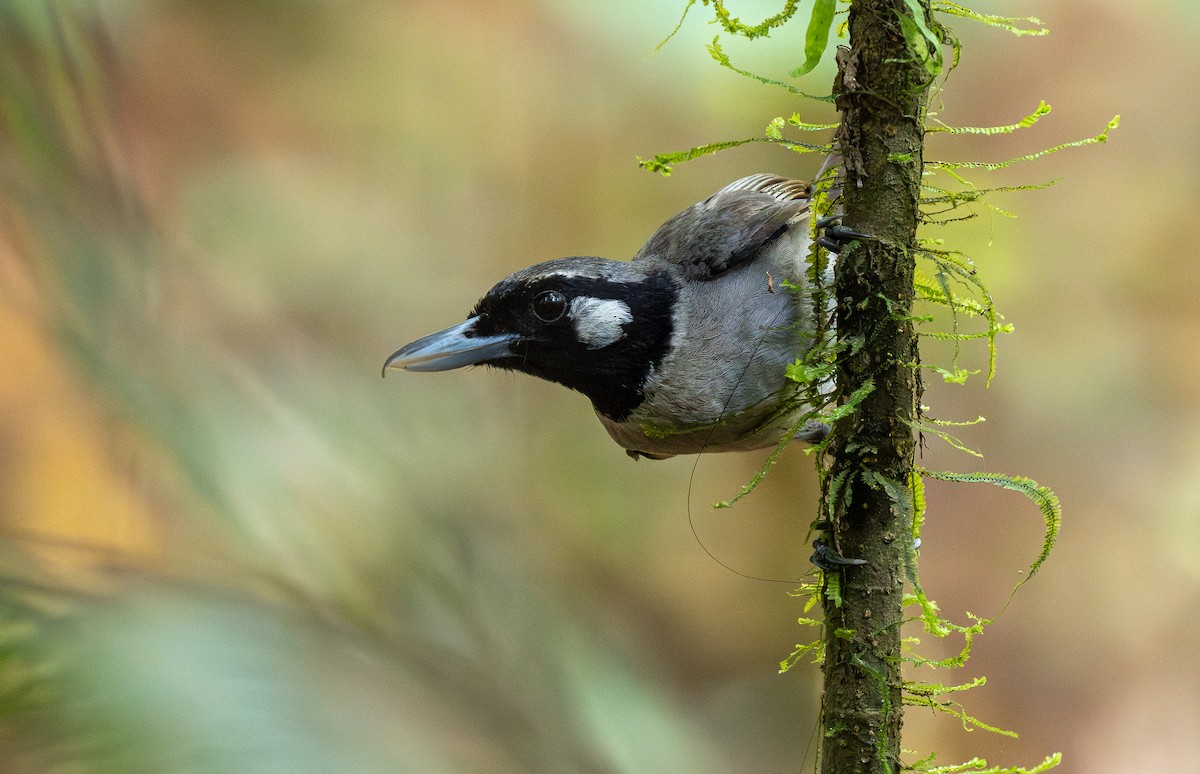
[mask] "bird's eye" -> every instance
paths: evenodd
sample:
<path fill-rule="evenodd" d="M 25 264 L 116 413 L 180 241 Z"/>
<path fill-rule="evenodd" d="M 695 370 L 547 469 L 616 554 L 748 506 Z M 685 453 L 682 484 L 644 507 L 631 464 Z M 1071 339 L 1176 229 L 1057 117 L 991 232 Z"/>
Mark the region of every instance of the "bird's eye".
<path fill-rule="evenodd" d="M 537 295 L 532 303 L 532 309 L 535 315 L 543 321 L 549 323 L 557 321 L 565 314 L 567 307 L 567 299 L 562 293 L 552 290 L 547 290 Z"/>

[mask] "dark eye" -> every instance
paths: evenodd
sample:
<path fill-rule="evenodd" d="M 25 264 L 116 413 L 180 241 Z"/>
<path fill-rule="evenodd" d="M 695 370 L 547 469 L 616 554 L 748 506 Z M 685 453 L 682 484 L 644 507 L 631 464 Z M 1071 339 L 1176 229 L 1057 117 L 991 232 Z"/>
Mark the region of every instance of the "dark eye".
<path fill-rule="evenodd" d="M 536 316 L 543 321 L 549 323 L 557 321 L 565 314 L 567 306 L 567 299 L 562 293 L 549 289 L 538 294 L 532 302 L 532 309 Z"/>

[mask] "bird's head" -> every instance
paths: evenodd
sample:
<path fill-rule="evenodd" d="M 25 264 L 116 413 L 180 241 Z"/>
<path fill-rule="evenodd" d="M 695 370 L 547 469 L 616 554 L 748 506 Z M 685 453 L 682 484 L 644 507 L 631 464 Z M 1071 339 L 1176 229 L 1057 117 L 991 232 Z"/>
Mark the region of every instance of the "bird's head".
<path fill-rule="evenodd" d="M 441 371 L 479 364 L 520 371 L 578 390 L 590 398 L 597 411 L 613 419 L 623 419 L 641 402 L 644 380 L 658 366 L 671 343 L 674 325 L 673 312 L 679 289 L 666 272 L 648 273 L 632 264 L 596 258 L 565 258 L 539 264 L 517 272 L 498 283 L 478 302 L 465 322 L 411 342 L 386 360 L 383 370 Z"/>

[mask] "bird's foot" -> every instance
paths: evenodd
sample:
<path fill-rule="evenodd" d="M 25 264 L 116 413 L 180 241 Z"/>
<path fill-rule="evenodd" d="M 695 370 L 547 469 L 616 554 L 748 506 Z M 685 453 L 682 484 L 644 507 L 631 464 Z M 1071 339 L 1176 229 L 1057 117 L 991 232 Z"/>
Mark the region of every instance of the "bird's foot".
<path fill-rule="evenodd" d="M 822 537 L 818 537 L 811 543 L 815 550 L 810 559 L 813 564 L 824 571 L 831 571 L 844 567 L 865 565 L 868 561 L 861 559 L 844 557 L 838 552 Z"/>
<path fill-rule="evenodd" d="M 841 226 L 839 222 L 844 215 L 836 214 L 824 217 L 818 220 L 816 224 L 819 234 L 816 240 L 817 244 L 830 252 L 839 253 L 852 241 L 858 239 L 872 239 L 876 237 Z"/>
<path fill-rule="evenodd" d="M 815 445 L 820 443 L 826 439 L 831 431 L 830 425 L 815 419 L 809 421 L 795 433 L 794 437 L 798 438 L 811 445 Z"/>
<path fill-rule="evenodd" d="M 644 458 L 654 460 L 664 460 L 670 458 L 675 455 L 667 454 L 661 454 L 641 451 L 637 450 L 627 449 L 625 453 L 636 462 L 641 458 Z"/>

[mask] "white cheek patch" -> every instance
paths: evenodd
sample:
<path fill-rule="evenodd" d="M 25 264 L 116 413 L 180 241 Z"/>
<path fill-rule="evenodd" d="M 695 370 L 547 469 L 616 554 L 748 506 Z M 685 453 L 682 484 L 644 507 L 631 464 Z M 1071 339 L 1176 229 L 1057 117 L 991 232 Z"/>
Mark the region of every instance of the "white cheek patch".
<path fill-rule="evenodd" d="M 571 304 L 571 315 L 577 337 L 590 349 L 597 349 L 611 345 L 625 336 L 624 325 L 632 322 L 633 316 L 630 308 L 625 302 L 614 299 L 599 299 L 585 296 L 574 299 Z"/>

